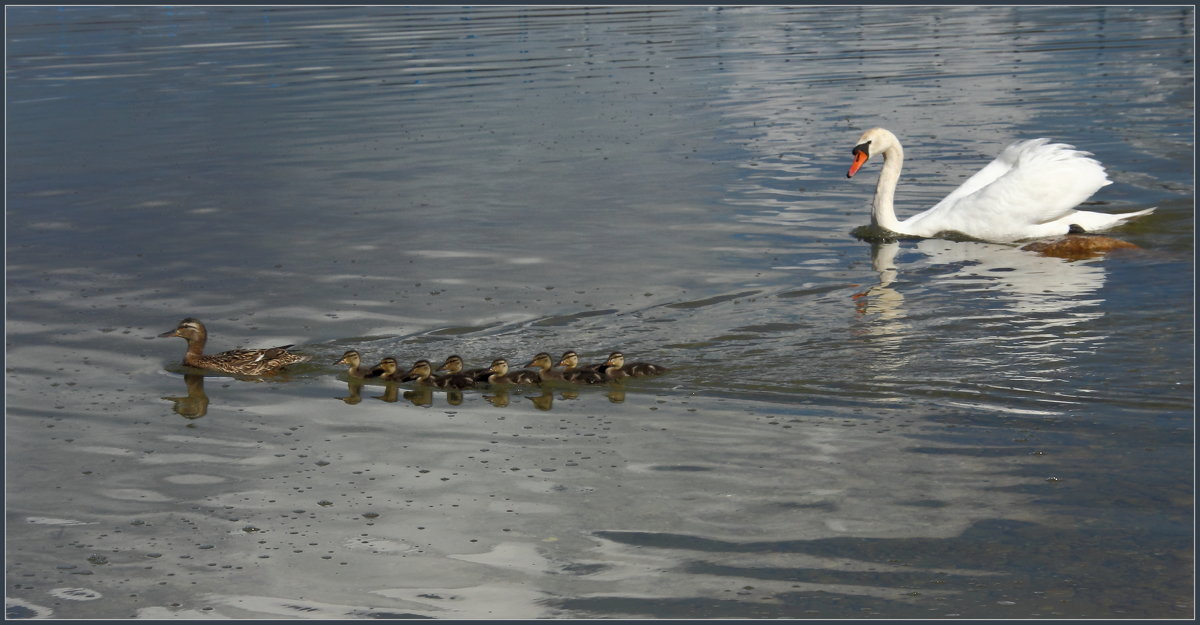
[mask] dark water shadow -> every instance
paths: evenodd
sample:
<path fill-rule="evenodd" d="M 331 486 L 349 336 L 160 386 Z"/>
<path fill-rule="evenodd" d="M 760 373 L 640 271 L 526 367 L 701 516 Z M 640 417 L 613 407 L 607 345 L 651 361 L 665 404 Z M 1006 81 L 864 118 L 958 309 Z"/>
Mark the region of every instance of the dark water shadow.
<path fill-rule="evenodd" d="M 1105 529 L 1055 527 L 1020 521 L 995 519 L 976 522 L 960 535 L 947 538 L 832 538 L 787 541 L 735 542 L 682 534 L 615 531 L 594 532 L 595 537 L 637 549 L 681 552 L 684 556 L 673 573 L 730 579 L 738 587 L 727 599 L 708 596 L 660 598 L 610 596 L 548 600 L 556 608 L 602 618 L 634 615 L 653 618 L 672 617 L 833 618 L 879 616 L 894 618 L 960 617 L 964 618 L 1093 617 L 1189 617 L 1193 606 L 1176 603 L 1192 587 L 1190 529 L 1181 526 L 1176 532 L 1148 532 L 1133 528 Z M 843 569 L 803 567 L 733 566 L 712 561 L 720 556 L 802 554 L 855 564 Z M 795 583 L 796 591 L 758 590 L 748 581 Z M 811 585 L 863 588 L 863 593 L 799 589 Z M 904 599 L 880 597 L 900 591 Z"/>

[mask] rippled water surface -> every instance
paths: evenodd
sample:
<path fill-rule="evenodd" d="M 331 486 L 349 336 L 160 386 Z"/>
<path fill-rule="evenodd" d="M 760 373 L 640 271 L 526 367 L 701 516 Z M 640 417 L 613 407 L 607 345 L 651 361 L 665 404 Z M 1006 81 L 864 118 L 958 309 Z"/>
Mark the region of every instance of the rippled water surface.
<path fill-rule="evenodd" d="M 1189 617 L 1193 616 L 1194 16 L 1191 7 L 741 7 L 183 7 L 7 7 L 6 364 L 6 592 L 9 617 L 874 618 Z M 877 164 L 846 180 L 853 141 L 872 125 L 895 130 L 908 154 L 897 200 L 902 217 L 931 205 L 1012 140 L 1045 136 L 1094 152 L 1114 182 L 1089 200 L 1094 211 L 1158 210 L 1112 234 L 1142 248 L 1074 262 L 989 243 L 937 240 L 867 243 L 848 233 L 867 222 Z M 456 396 L 406 385 L 352 384 L 332 362 L 348 349 L 407 362 L 459 353 L 476 366 L 574 349 L 593 362 L 613 350 L 671 367 L 669 374 L 613 386 L 474 389 Z M 208 323 L 211 350 L 293 343 L 313 361 L 267 381 L 187 375 L 181 340 L 153 338 L 189 315 Z"/>

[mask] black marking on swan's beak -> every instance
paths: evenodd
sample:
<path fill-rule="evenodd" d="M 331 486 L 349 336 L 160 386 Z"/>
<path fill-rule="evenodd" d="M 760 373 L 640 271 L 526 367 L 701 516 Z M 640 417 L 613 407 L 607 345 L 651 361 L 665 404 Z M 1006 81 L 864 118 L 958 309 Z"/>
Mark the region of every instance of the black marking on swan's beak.
<path fill-rule="evenodd" d="M 847 173 L 847 178 L 851 178 L 869 158 L 869 141 L 852 148 L 852 152 L 854 159 Z"/>

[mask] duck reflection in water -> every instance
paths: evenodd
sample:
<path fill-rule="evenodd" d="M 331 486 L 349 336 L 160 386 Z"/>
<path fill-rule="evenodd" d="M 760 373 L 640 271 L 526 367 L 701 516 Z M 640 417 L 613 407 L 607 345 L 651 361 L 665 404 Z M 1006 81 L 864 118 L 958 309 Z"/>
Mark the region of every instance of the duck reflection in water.
<path fill-rule="evenodd" d="M 550 411 L 553 406 L 553 393 L 547 389 L 543 389 L 541 395 L 535 396 L 525 396 L 538 410 L 545 411 Z"/>
<path fill-rule="evenodd" d="M 384 393 L 373 398 L 389 403 L 396 403 L 402 398 L 417 406 L 421 406 L 428 407 L 433 405 L 433 388 L 425 386 L 419 386 L 412 390 L 405 390 L 401 393 L 401 387 L 389 384 L 384 389 Z"/>
<path fill-rule="evenodd" d="M 351 405 L 356 405 L 362 402 L 361 392 L 364 385 L 363 381 L 352 378 L 347 381 L 347 389 L 348 395 L 335 398 L 341 400 L 345 403 Z"/>
<path fill-rule="evenodd" d="M 189 419 L 195 419 L 205 416 L 210 402 L 204 388 L 204 376 L 200 374 L 189 373 L 184 375 L 187 395 L 180 397 L 164 397 L 162 398 L 173 402 L 173 411 L 183 417 Z"/>
<path fill-rule="evenodd" d="M 496 385 L 492 387 L 492 393 L 483 395 L 484 399 L 489 402 L 492 406 L 500 408 L 509 407 L 511 399 L 508 386 L 502 385 Z"/>

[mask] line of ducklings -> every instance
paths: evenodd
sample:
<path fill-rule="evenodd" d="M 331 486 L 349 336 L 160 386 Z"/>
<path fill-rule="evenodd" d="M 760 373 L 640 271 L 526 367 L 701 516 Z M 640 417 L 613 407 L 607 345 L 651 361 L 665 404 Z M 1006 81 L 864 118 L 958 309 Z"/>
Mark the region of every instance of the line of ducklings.
<path fill-rule="evenodd" d="M 551 381 L 561 381 L 578 384 L 600 384 L 625 378 L 658 375 L 669 371 L 665 366 L 644 362 L 626 363 L 624 355 L 618 351 L 612 352 L 603 363 L 581 366 L 578 354 L 573 351 L 566 351 L 556 364 L 547 352 L 540 352 L 520 370 L 513 370 L 505 358 L 494 359 L 488 368 L 467 369 L 462 358 L 457 355 L 449 356 L 436 370 L 428 359 L 417 360 L 407 371 L 401 370 L 396 359 L 392 357 L 383 358 L 376 366 L 363 366 L 360 353 L 355 350 L 348 350 L 333 365 L 348 365 L 348 376 L 359 379 L 376 379 L 388 382 L 416 382 L 423 385 L 446 389 L 462 389 L 484 384 L 498 385 L 507 384 L 535 385 Z"/>
<path fill-rule="evenodd" d="M 539 353 L 521 370 L 511 370 L 506 359 L 495 359 L 487 369 L 465 369 L 462 357 L 450 356 L 436 371 L 447 371 L 445 375 L 436 375 L 429 360 L 418 360 L 409 370 L 402 373 L 396 360 L 389 356 L 373 367 L 363 367 L 360 353 L 349 349 L 334 365 L 349 365 L 348 374 L 354 378 L 401 382 L 416 380 L 422 384 L 442 388 L 460 389 L 482 384 L 535 384 L 555 380 L 584 384 L 598 384 L 630 377 L 657 375 L 667 372 L 667 367 L 645 362 L 625 363 L 622 352 L 612 352 L 602 364 L 581 365 L 575 351 L 566 351 L 556 365 L 548 353 Z M 175 329 L 159 334 L 159 338 L 176 337 L 185 339 L 187 346 L 182 365 L 231 374 L 253 376 L 274 374 L 291 364 L 308 361 L 310 356 L 290 352 L 291 345 L 260 349 L 236 349 L 214 354 L 204 354 L 208 336 L 207 327 L 196 318 L 188 317 L 179 322 Z M 554 370 L 555 365 L 563 367 L 561 371 Z"/>

